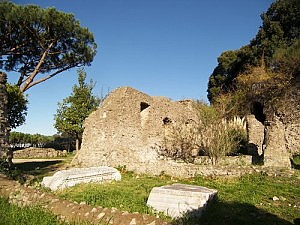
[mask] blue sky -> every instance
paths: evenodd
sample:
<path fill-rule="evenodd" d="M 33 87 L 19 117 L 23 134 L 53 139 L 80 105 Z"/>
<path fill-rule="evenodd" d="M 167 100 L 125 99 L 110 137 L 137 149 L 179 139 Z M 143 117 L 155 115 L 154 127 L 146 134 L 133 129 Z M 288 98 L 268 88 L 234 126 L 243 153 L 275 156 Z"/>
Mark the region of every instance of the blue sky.
<path fill-rule="evenodd" d="M 175 100 L 186 98 L 206 100 L 208 78 L 217 64 L 217 58 L 223 51 L 237 49 L 246 44 L 255 36 L 261 24 L 260 14 L 266 11 L 273 1 L 269 0 L 211 0 L 207 1 L 201 0 L 91 0 L 87 1 L 79 0 L 14 0 L 18 4 L 35 4 L 43 7 L 54 7 L 58 10 L 66 12 L 73 13 L 82 26 L 87 27 L 94 35 L 98 47 L 96 56 L 91 66 L 85 68 L 88 80 L 92 79 L 97 83 L 94 89 L 94 94 L 98 95 L 121 86 L 130 86 L 153 96 L 165 96 Z M 26 123 L 15 130 L 26 133 L 38 133 L 51 136 L 57 132 L 53 125 L 58 103 L 71 94 L 73 85 L 77 82 L 77 76 L 76 69 L 72 69 L 32 88 L 27 91 L 29 102 Z M 17 78 L 16 74 L 8 73 L 9 81 L 14 82 Z"/>

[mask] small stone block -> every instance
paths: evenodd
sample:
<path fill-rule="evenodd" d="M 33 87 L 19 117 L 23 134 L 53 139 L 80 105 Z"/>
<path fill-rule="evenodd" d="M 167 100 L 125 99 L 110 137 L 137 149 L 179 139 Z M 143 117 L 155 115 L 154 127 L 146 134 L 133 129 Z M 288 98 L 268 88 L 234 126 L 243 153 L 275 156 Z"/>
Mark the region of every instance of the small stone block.
<path fill-rule="evenodd" d="M 151 207 L 160 212 L 163 212 L 167 215 L 173 218 L 183 217 L 186 214 L 191 214 L 195 216 L 201 216 L 201 215 L 207 206 L 209 201 L 210 201 L 217 195 L 217 190 L 209 189 L 205 187 L 193 185 L 179 184 L 168 185 L 159 187 L 155 187 L 152 189 L 147 202 L 147 205 Z"/>

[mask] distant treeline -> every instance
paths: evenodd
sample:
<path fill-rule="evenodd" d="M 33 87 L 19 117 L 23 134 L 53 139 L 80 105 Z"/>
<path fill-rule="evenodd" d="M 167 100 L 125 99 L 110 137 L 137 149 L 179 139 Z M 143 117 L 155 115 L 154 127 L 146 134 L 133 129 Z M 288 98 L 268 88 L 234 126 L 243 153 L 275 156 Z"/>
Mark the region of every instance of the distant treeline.
<path fill-rule="evenodd" d="M 30 147 L 36 147 L 53 148 L 59 150 L 64 150 L 73 151 L 75 148 L 75 140 L 70 137 L 66 135 L 58 135 L 58 134 L 50 136 L 47 136 L 39 134 L 31 134 L 19 132 L 11 132 L 9 137 L 9 141 L 11 148 L 15 150 Z"/>

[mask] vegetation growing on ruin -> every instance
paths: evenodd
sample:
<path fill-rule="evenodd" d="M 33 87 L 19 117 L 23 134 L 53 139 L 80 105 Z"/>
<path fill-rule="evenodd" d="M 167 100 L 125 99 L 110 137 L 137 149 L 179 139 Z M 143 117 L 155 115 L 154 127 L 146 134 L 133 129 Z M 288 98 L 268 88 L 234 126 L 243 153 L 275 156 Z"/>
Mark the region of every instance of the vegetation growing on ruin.
<path fill-rule="evenodd" d="M 205 155 L 209 157 L 213 165 L 217 164 L 218 160 L 223 157 L 239 153 L 247 142 L 247 137 L 245 120 L 238 117 L 235 117 L 231 119 L 224 119 L 222 113 L 213 106 L 209 106 L 203 103 L 197 102 L 193 104 L 197 115 L 196 120 L 184 121 L 177 121 L 169 123 L 166 127 L 164 142 L 160 150 L 161 155 L 177 160 L 179 159 L 188 162 L 193 162 L 198 155 Z"/>
<path fill-rule="evenodd" d="M 296 0 L 278 0 L 273 3 L 266 12 L 261 15 L 262 21 L 262 25 L 254 38 L 248 45 L 244 46 L 237 50 L 231 50 L 223 52 L 218 58 L 218 64 L 209 78 L 208 89 L 208 98 L 214 105 L 222 107 L 226 116 L 235 115 L 244 115 L 251 112 L 251 105 L 255 100 L 272 109 L 272 111 L 276 110 L 278 99 L 282 98 L 289 89 L 290 86 L 296 83 L 299 76 L 300 66 L 300 47 L 299 43 L 300 31 L 298 24 L 300 23 L 300 2 Z"/>

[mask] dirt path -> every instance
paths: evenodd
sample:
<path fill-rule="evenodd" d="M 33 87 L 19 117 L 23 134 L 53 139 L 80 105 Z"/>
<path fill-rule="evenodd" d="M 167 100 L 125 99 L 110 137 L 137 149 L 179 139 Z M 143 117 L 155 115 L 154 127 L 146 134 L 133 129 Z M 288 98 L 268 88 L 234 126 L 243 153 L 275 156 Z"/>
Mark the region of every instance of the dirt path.
<path fill-rule="evenodd" d="M 36 189 L 32 187 L 28 187 L 21 185 L 17 182 L 9 179 L 2 174 L 0 174 L 0 195 L 8 197 L 11 203 L 16 204 L 20 206 L 33 205 L 40 205 L 44 208 L 49 209 L 53 213 L 61 218 L 61 219 L 69 221 L 88 221 L 94 223 L 101 224 L 122 225 L 167 225 L 168 223 L 163 221 L 160 219 L 153 216 L 134 213 L 123 212 L 116 209 L 111 209 L 99 207 L 92 207 L 83 203 L 78 203 L 60 199 L 54 195 L 50 193 L 46 193 Z"/>

